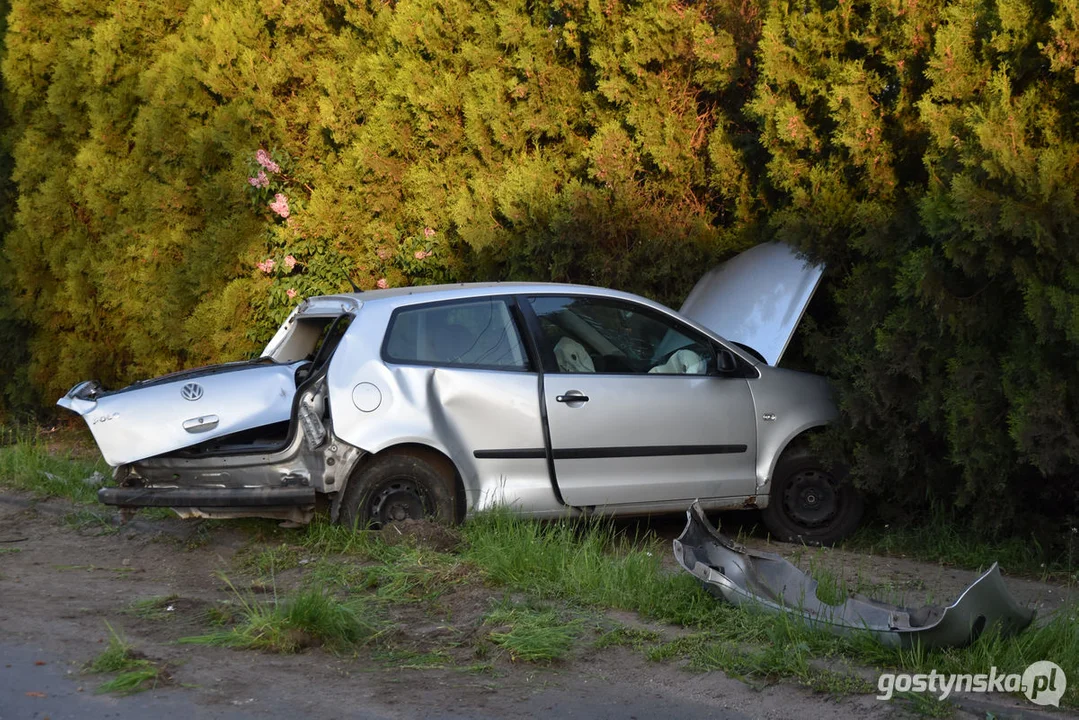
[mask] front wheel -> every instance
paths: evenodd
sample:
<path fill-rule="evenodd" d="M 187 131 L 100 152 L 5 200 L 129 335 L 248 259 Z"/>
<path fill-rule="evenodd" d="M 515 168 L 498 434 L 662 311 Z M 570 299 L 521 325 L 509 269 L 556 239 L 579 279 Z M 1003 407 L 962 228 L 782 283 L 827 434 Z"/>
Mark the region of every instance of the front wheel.
<path fill-rule="evenodd" d="M 826 469 L 818 457 L 803 449 L 785 452 L 780 459 L 773 474 L 769 503 L 762 513 L 763 522 L 774 538 L 780 541 L 802 543 L 810 545 L 831 545 L 849 536 L 859 524 L 864 508 L 863 498 L 850 483 L 844 481 L 844 473 Z"/>
<path fill-rule="evenodd" d="M 428 519 L 450 525 L 454 519 L 454 501 L 452 490 L 454 479 L 445 468 L 441 468 L 416 455 L 399 454 L 377 458 L 348 483 L 342 501 L 340 523 L 351 527 L 379 529 L 393 522 Z"/>

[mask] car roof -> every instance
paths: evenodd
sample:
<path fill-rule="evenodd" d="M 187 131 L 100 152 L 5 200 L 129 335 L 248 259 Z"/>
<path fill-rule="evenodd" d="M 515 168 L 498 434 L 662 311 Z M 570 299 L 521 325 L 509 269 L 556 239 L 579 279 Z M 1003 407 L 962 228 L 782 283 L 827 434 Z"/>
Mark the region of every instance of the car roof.
<path fill-rule="evenodd" d="M 723 340 L 715 331 L 658 302 L 627 292 L 587 285 L 535 282 L 480 282 L 391 288 L 363 292 L 309 297 L 294 309 L 289 319 L 278 331 L 279 336 L 285 332 L 287 324 L 296 316 L 310 315 L 324 315 L 331 309 L 336 313 L 353 311 L 364 305 L 385 303 L 392 307 L 412 305 L 449 300 L 505 295 L 536 294 L 550 295 L 563 293 L 618 298 L 644 305 L 675 318 L 684 323 L 715 339 Z M 757 359 L 736 348 L 731 348 L 746 360 L 755 364 Z M 272 347 L 277 340 L 276 336 L 266 348 Z"/>
<path fill-rule="evenodd" d="M 318 302 L 340 300 L 347 303 L 388 303 L 396 306 L 437 301 L 501 295 L 569 293 L 618 297 L 659 307 L 671 313 L 671 309 L 637 295 L 610 289 L 584 285 L 536 282 L 479 282 L 451 284 L 401 287 L 367 291 L 360 293 L 344 293 L 336 295 L 310 297 L 309 301 Z"/>

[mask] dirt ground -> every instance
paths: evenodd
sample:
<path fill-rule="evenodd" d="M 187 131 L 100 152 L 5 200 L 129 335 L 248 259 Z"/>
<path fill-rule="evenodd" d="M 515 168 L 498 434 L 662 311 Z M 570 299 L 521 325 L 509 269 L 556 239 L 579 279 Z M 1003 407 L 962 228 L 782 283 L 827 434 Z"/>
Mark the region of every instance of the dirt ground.
<path fill-rule="evenodd" d="M 564 661 L 545 666 L 514 661 L 504 653 L 487 654 L 479 671 L 474 638 L 484 613 L 504 595 L 500 589 L 464 584 L 441 597 L 438 619 L 410 604 L 393 610 L 393 642 L 343 657 L 314 647 L 290 656 L 175 643 L 181 637 L 207 632 L 206 610 L 236 596 L 217 572 L 234 567 L 237 556 L 251 541 L 250 534 L 226 523 L 136 519 L 115 532 L 70 521 L 73 505 L 61 500 L 35 501 L 24 495 L 0 493 L 0 720 L 25 717 L 296 717 L 298 712 L 310 717 L 593 717 L 831 718 L 835 717 L 886 718 L 906 715 L 904 707 L 876 700 L 872 695 L 832 698 L 786 682 L 758 688 L 718 672 L 696 673 L 669 662 L 649 662 L 640 651 L 624 647 L 596 648 L 585 642 Z M 860 588 L 883 587 L 912 602 L 952 600 L 977 574 L 901 559 L 885 559 L 832 550 L 815 552 L 773 545 L 802 564 L 834 569 Z M 147 657 L 169 668 L 170 684 L 129 698 L 92 695 L 100 679 L 84 674 L 82 667 L 106 647 L 106 621 Z M 1007 585 L 1020 602 L 1037 606 L 1042 615 L 1065 602 L 1067 591 L 1061 586 L 1010 578 Z M 1007 697 L 969 703 L 961 717 L 1051 716 Z M 169 596 L 168 609 L 147 618 L 131 612 L 134 600 Z M 623 613 L 613 619 L 673 636 L 679 629 L 652 625 Z M 409 661 L 437 647 L 445 661 L 426 668 Z M 284 585 L 305 571 L 302 565 L 277 579 Z"/>

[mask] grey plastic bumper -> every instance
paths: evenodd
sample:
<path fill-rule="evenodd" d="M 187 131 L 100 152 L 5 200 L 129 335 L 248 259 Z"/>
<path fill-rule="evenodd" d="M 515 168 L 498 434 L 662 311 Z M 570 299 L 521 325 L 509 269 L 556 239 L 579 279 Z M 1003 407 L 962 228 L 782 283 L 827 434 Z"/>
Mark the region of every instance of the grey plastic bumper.
<path fill-rule="evenodd" d="M 243 507 L 247 508 L 307 505 L 315 504 L 315 490 L 309 487 L 247 488 L 141 488 L 105 487 L 98 490 L 98 498 L 103 504 L 132 507 Z"/>
<path fill-rule="evenodd" d="M 756 608 L 772 614 L 803 618 L 808 625 L 839 635 L 868 634 L 885 646 L 909 648 L 918 645 L 924 648 L 964 646 L 973 642 L 984 632 L 994 629 L 1003 637 L 1019 633 L 1033 621 L 1034 611 L 1019 605 L 1007 591 L 996 562 L 950 605 L 913 608 L 900 607 L 854 594 L 839 605 L 826 604 L 816 597 L 817 582 L 779 555 L 747 549 L 718 533 L 708 521 L 698 503 L 693 503 L 687 513 L 687 524 L 681 536 L 673 542 L 675 558 L 682 567 L 699 579 L 708 592 L 735 605 Z"/>

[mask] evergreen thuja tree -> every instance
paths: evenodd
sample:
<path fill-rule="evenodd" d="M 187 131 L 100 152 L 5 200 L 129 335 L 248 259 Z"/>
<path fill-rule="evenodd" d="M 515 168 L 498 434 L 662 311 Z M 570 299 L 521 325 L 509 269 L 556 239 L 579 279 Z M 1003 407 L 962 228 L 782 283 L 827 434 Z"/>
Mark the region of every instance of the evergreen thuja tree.
<path fill-rule="evenodd" d="M 849 463 L 857 481 L 868 490 L 914 503 L 947 474 L 941 469 L 943 423 L 923 409 L 936 403 L 945 384 L 939 338 L 925 332 L 898 283 L 904 262 L 926 241 L 917 220 L 917 205 L 927 179 L 922 159 L 927 133 L 918 116 L 917 103 L 925 91 L 924 73 L 932 48 L 932 30 L 942 3 L 819 0 L 795 4 L 773 3 L 765 19 L 759 51 L 759 79 L 748 112 L 757 119 L 766 156 L 772 233 L 828 267 L 824 281 L 802 334 L 808 364 L 831 377 L 844 418 L 828 435 L 831 456 Z"/>
<path fill-rule="evenodd" d="M 930 503 L 958 504 L 972 521 L 987 529 L 1011 528 L 1030 512 L 1062 516 L 1075 512 L 1076 407 L 1075 260 L 1075 122 L 1074 12 L 1065 4 L 1055 8 L 1023 0 L 898 3 L 843 1 L 772 7 L 760 45 L 761 76 L 751 109 L 761 125 L 776 210 L 770 215 L 776 234 L 829 265 L 821 300 L 804 341 L 814 364 L 833 378 L 844 419 L 828 435 L 834 453 L 850 460 L 857 481 L 883 498 L 884 510 L 925 510 Z"/>
<path fill-rule="evenodd" d="M 1079 207 L 1075 179 L 1079 170 L 1079 136 L 1074 113 L 1079 104 L 1075 47 L 1075 4 L 1053 6 L 1028 0 L 960 1 L 949 7 L 942 17 L 927 75 L 932 85 L 919 105 L 920 116 L 932 135 L 925 157 L 930 181 L 919 212 L 930 240 L 923 252 L 923 264 L 934 271 L 916 288 L 921 304 L 934 308 L 940 330 L 955 344 L 947 363 L 948 384 L 939 411 L 944 418 L 951 459 L 963 469 L 959 498 L 995 513 L 998 521 L 1028 514 L 1060 516 L 1079 513 L 1079 491 L 1074 480 L 1079 464 L 1079 259 Z"/>

